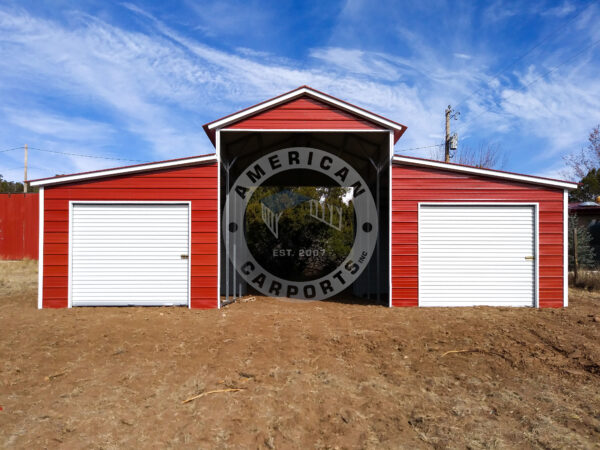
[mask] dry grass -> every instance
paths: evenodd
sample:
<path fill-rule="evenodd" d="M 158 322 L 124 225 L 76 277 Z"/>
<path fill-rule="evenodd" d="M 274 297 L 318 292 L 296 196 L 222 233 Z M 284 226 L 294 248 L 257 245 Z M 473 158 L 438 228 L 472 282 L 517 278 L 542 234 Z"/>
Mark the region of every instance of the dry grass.
<path fill-rule="evenodd" d="M 578 278 L 577 283 L 575 283 L 573 271 L 569 273 L 569 286 L 575 287 L 586 290 L 600 292 L 600 271 L 594 270 L 595 271 L 581 270 L 578 273 Z"/>
<path fill-rule="evenodd" d="M 0 260 L 0 295 L 9 295 L 25 291 L 37 287 L 38 260 L 6 261 Z"/>

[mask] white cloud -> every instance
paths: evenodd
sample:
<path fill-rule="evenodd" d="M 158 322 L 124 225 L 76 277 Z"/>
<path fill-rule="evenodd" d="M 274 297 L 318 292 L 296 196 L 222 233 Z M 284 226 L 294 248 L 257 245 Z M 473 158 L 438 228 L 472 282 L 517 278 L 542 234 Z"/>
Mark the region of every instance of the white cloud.
<path fill-rule="evenodd" d="M 34 133 L 45 139 L 60 136 L 61 139 L 70 141 L 99 142 L 107 141 L 110 138 L 114 131 L 111 126 L 106 124 L 76 117 L 66 117 L 40 111 L 25 109 L 4 108 L 3 113 L 6 118 L 5 120 L 30 132 Z"/>
<path fill-rule="evenodd" d="M 575 11 L 576 7 L 572 3 L 565 1 L 561 5 L 542 11 L 542 15 L 555 16 L 561 18 L 569 14 L 574 11 Z"/>
<path fill-rule="evenodd" d="M 469 60 L 473 58 L 469 55 L 464 53 L 456 53 L 455 51 L 454 56 L 457 58 L 467 60 Z"/>
<path fill-rule="evenodd" d="M 317 59 L 326 66 L 332 65 L 354 74 L 366 75 L 372 78 L 391 81 L 395 81 L 399 79 L 399 72 L 398 67 L 394 64 L 383 54 L 371 53 L 356 49 L 333 48 L 320 48 L 311 50 L 310 56 Z"/>

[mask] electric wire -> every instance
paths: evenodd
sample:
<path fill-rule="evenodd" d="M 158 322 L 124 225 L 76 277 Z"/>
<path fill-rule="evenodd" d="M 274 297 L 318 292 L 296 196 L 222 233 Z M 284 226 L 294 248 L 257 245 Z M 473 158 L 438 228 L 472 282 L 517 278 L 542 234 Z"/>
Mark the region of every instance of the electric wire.
<path fill-rule="evenodd" d="M 143 160 L 122 158 L 110 157 L 94 155 L 86 154 L 73 153 L 69 152 L 64 152 L 53 150 L 43 149 L 35 147 L 28 147 L 29 150 L 39 151 L 44 152 L 64 155 L 90 158 L 120 161 L 139 162 L 148 162 L 147 160 Z M 2 150 L 0 150 L 0 154 L 1 153 L 7 152 L 26 148 L 23 146 L 16 147 Z"/>
<path fill-rule="evenodd" d="M 45 152 L 50 153 L 66 155 L 71 156 L 83 157 L 99 159 L 112 160 L 118 161 L 141 162 L 149 162 L 146 160 L 130 159 L 122 158 L 108 157 L 95 155 L 66 152 L 62 152 L 53 150 L 42 149 L 34 147 L 29 147 L 30 150 Z"/>
<path fill-rule="evenodd" d="M 2 153 L 16 150 L 21 149 L 25 148 L 23 147 L 25 146 L 20 146 L 22 147 L 17 147 L 1 150 L 0 149 L 0 153 Z"/>
<path fill-rule="evenodd" d="M 401 149 L 395 151 L 395 153 L 410 151 L 415 150 L 427 149 L 436 147 L 440 147 L 444 145 L 444 143 L 439 144 L 427 146 L 417 147 Z"/>

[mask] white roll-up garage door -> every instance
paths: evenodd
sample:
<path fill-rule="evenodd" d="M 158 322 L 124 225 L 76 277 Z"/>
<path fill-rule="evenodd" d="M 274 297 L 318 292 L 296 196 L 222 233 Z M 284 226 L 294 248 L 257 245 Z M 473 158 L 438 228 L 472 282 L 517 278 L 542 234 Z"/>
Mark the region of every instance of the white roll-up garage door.
<path fill-rule="evenodd" d="M 188 304 L 189 222 L 189 204 L 118 203 L 114 204 L 90 203 L 75 203 L 72 208 L 71 227 L 71 297 L 73 306 L 161 305 L 184 305 Z"/>
<path fill-rule="evenodd" d="M 419 226 L 419 306 L 469 306 L 480 305 L 503 306 L 535 306 L 535 249 L 536 245 L 535 208 L 530 206 L 420 205 Z"/>

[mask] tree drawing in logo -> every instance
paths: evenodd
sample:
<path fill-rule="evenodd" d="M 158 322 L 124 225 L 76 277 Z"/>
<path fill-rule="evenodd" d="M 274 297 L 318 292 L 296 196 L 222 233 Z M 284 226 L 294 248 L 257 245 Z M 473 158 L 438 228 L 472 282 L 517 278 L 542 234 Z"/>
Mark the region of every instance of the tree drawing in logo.
<path fill-rule="evenodd" d="M 293 191 L 287 190 L 283 190 L 261 200 L 261 211 L 263 221 L 276 238 L 278 238 L 278 229 L 279 219 L 284 211 L 288 210 L 307 201 L 311 200 L 310 198 Z"/>
<path fill-rule="evenodd" d="M 338 267 L 348 255 L 352 248 L 354 240 L 354 208 L 348 192 L 351 188 L 305 186 L 295 187 L 261 186 L 256 189 L 247 205 L 245 217 L 245 237 L 250 251 L 265 269 L 276 275 L 295 281 L 307 281 L 318 278 Z"/>

